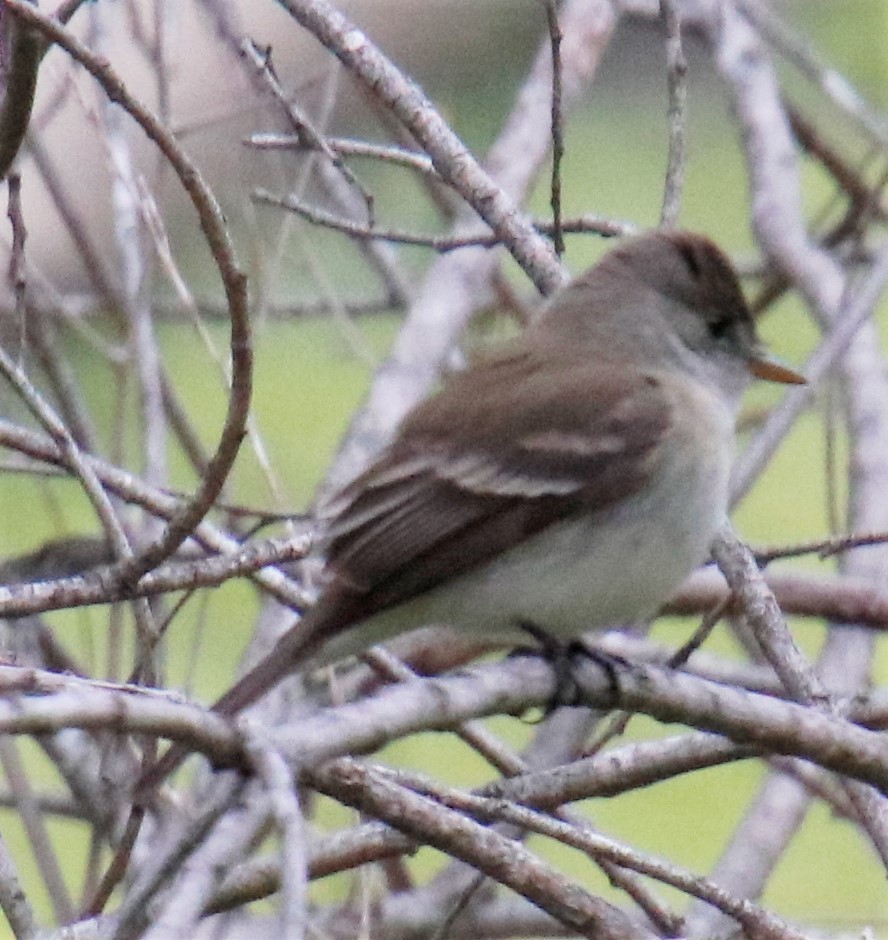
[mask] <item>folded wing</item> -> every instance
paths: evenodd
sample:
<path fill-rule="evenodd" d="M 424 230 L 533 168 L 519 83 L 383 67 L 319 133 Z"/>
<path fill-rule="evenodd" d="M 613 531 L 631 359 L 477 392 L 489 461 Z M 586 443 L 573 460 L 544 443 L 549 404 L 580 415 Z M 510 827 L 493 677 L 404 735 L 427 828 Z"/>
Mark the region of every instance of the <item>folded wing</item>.
<path fill-rule="evenodd" d="M 316 629 L 326 632 L 400 602 L 482 564 L 574 512 L 600 512 L 639 490 L 653 469 L 671 424 L 670 405 L 659 389 L 657 376 L 610 365 L 587 366 L 567 356 L 554 361 L 522 351 L 504 354 L 455 377 L 442 391 L 414 412 L 384 456 L 342 492 L 333 505 L 327 539 L 327 564 L 333 578 L 320 604 L 310 615 Z M 523 407 L 514 408 L 514 395 L 520 386 Z M 453 435 L 453 415 L 460 422 L 460 434 Z"/>

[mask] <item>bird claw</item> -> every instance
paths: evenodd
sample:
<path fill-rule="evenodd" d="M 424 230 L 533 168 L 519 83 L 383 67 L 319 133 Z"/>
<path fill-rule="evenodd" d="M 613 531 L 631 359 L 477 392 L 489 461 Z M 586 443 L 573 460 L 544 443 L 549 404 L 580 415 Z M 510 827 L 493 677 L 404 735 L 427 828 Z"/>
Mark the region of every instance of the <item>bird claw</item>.
<path fill-rule="evenodd" d="M 626 661 L 588 646 L 580 638 L 563 642 L 534 623 L 527 621 L 518 621 L 517 626 L 532 637 L 538 645 L 534 647 L 518 646 L 511 652 L 510 656 L 541 656 L 549 662 L 555 674 L 555 691 L 544 708 L 540 719 L 524 720 L 530 724 L 540 723 L 559 707 L 587 707 L 582 697 L 582 686 L 575 676 L 574 660 L 580 657 L 591 660 L 603 670 L 607 676 L 609 690 L 614 701 L 613 707 L 617 707 L 620 695 L 617 667 L 629 665 Z"/>

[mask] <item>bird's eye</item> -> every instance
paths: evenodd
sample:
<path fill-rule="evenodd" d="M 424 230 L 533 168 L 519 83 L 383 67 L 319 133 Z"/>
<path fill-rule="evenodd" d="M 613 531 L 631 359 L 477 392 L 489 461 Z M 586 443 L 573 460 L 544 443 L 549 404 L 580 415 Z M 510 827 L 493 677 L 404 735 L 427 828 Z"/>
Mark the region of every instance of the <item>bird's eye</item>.
<path fill-rule="evenodd" d="M 724 337 L 730 329 L 732 321 L 730 317 L 725 316 L 707 323 L 710 334 L 714 339 L 718 340 Z"/>

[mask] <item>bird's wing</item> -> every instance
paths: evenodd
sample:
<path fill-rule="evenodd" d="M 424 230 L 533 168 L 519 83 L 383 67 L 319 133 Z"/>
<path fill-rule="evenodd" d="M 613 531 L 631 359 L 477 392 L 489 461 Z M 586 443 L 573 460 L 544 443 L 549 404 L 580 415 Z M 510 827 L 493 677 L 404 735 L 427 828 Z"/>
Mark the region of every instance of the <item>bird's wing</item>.
<path fill-rule="evenodd" d="M 557 520 L 578 511 L 595 513 L 637 492 L 650 474 L 671 425 L 671 407 L 657 376 L 610 365 L 596 365 L 513 352 L 463 372 L 412 414 L 389 449 L 335 500 L 327 538 L 327 566 L 334 577 L 319 610 L 320 628 L 334 629 L 423 592 L 498 555 Z M 514 395 L 520 389 L 523 405 L 516 409 Z M 461 433 L 453 437 L 454 419 Z"/>

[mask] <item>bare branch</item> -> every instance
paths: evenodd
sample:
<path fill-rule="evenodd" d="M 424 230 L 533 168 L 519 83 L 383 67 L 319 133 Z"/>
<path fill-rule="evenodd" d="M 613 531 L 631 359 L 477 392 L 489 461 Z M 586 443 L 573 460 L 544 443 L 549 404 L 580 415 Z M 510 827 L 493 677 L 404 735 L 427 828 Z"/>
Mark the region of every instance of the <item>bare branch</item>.
<path fill-rule="evenodd" d="M 252 378 L 252 350 L 247 312 L 246 279 L 239 268 L 222 211 L 191 160 L 157 119 L 129 94 L 125 85 L 106 61 L 92 53 L 70 34 L 48 18 L 41 15 L 22 0 L 7 0 L 6 8 L 42 33 L 45 39 L 61 46 L 91 73 L 111 100 L 123 106 L 161 151 L 178 175 L 200 218 L 202 227 L 224 285 L 231 315 L 230 347 L 232 371 L 231 393 L 226 421 L 215 452 L 195 496 L 169 523 L 163 537 L 149 548 L 142 551 L 139 557 L 122 563 L 118 576 L 123 581 L 133 581 L 172 554 L 208 511 L 221 489 L 236 456 L 243 436 L 250 405 Z"/>
<path fill-rule="evenodd" d="M 441 253 L 472 246 L 493 247 L 501 243 L 495 234 L 426 235 L 376 226 L 369 226 L 347 220 L 321 209 L 308 205 L 292 195 L 278 196 L 263 189 L 254 191 L 253 198 L 258 202 L 283 208 L 295 213 L 308 222 L 334 230 L 358 239 L 375 239 L 403 244 L 425 246 Z M 595 216 L 585 216 L 575 219 L 559 220 L 558 229 L 561 234 L 592 233 L 608 237 L 631 234 L 637 229 L 632 224 Z M 534 222 L 534 226 L 539 233 L 555 236 L 556 223 Z"/>
<path fill-rule="evenodd" d="M 21 881 L 13 859 L 8 850 L 5 840 L 0 834 L 0 906 L 17 940 L 31 940 L 38 935 L 39 929 L 34 910 L 28 900 L 26 893 L 21 886 Z"/>
<path fill-rule="evenodd" d="M 437 171 L 489 225 L 543 293 L 548 293 L 564 281 L 565 275 L 547 242 L 540 238 L 505 193 L 478 164 L 418 88 L 408 81 L 354 24 L 323 0 L 281 0 L 281 5 L 335 55 L 351 73 L 394 112 L 428 153 Z"/>
<path fill-rule="evenodd" d="M 315 786 L 343 801 L 386 821 L 401 831 L 462 859 L 532 901 L 558 920 L 582 935 L 599 940 L 631 937 L 638 940 L 655 936 L 652 932 L 632 924 L 618 909 L 586 893 L 514 843 L 489 828 L 477 824 L 457 813 L 442 810 L 440 805 L 397 786 L 380 774 L 361 767 L 356 762 L 344 760 L 311 772 L 311 779 Z"/>
<path fill-rule="evenodd" d="M 680 210 L 685 171 L 686 157 L 687 63 L 682 46 L 680 14 L 674 0 L 660 0 L 660 15 L 665 31 L 665 41 L 667 68 L 667 83 L 669 98 L 668 116 L 669 126 L 669 152 L 660 221 L 663 227 L 675 227 Z"/>
<path fill-rule="evenodd" d="M 11 618 L 57 609 L 110 603 L 135 597 L 147 597 L 174 591 L 217 586 L 233 578 L 251 575 L 266 567 L 281 565 L 304 558 L 311 543 L 311 535 L 251 542 L 232 552 L 188 562 L 169 563 L 144 575 L 132 585 L 121 584 L 111 568 L 77 576 L 17 585 L 0 585 L 0 617 Z"/>
<path fill-rule="evenodd" d="M 452 257 L 439 259 L 429 271 L 385 362 L 380 367 L 363 408 L 352 421 L 343 444 L 327 476 L 323 493 L 330 493 L 353 477 L 382 445 L 409 409 L 423 397 L 436 379 L 454 343 L 473 313 L 486 301 L 498 260 L 491 253 L 466 251 Z M 485 161 L 494 183 L 501 187 L 507 200 L 523 201 L 547 155 L 551 117 L 551 58 L 548 42 L 541 47 L 513 109 Z M 607 0 L 570 0 L 562 11 L 563 108 L 565 112 L 577 103 L 593 77 L 616 23 L 615 11 Z M 451 136 L 445 134 L 441 148 L 433 150 L 424 135 L 416 138 L 425 146 L 440 173 L 439 159 L 449 165 Z M 465 161 L 457 149 L 453 166 L 456 180 Z M 429 117 L 429 134 L 436 135 L 439 117 Z M 462 215 L 455 224 L 455 232 L 460 235 L 468 220 Z M 476 195 L 484 193 L 470 179 L 465 180 Z M 563 274 L 545 280 L 550 287 L 561 281 Z M 409 108 L 414 99 L 407 98 L 397 113 Z M 549 260 L 553 264 L 552 251 L 539 249 Z M 420 131 L 411 119 L 407 126 L 416 134 Z M 417 120 L 425 119 L 426 111 L 418 111 Z M 465 198 L 464 186 L 455 186 Z M 535 255 L 537 250 L 528 246 L 528 253 Z M 494 234 L 502 235 L 493 224 Z"/>

